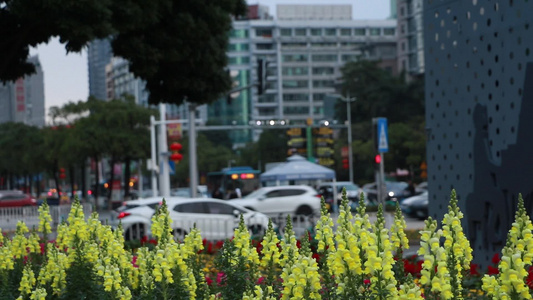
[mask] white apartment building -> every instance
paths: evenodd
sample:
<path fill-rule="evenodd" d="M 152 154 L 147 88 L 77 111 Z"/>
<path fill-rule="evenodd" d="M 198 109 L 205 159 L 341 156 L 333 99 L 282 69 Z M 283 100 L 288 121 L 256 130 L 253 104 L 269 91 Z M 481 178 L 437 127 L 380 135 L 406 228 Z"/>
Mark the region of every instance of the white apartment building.
<path fill-rule="evenodd" d="M 334 82 L 341 77 L 341 69 L 345 63 L 364 57 L 368 59 L 378 59 L 392 72 L 396 73 L 396 20 L 351 20 L 351 5 L 332 6 L 318 5 L 278 5 L 277 10 L 278 18 L 274 20 L 246 20 L 234 22 L 234 29 L 230 37 L 229 62 L 229 69 L 243 71 L 250 70 L 252 81 L 257 79 L 257 64 L 259 60 L 267 60 L 267 82 L 264 94 L 258 97 L 257 89 L 252 89 L 250 102 L 251 122 L 275 120 L 285 120 L 292 124 L 304 124 L 309 117 L 316 122 L 334 117 L 323 114 L 328 95 L 335 93 Z"/>

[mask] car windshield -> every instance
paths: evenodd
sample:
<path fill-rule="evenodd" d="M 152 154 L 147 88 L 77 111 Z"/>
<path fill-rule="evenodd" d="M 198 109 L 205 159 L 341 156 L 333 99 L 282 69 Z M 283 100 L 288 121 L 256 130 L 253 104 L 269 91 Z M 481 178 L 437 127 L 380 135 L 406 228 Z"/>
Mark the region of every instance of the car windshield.
<path fill-rule="evenodd" d="M 262 195 L 263 193 L 263 191 L 259 189 L 259 190 L 254 191 L 251 193 L 243 197 L 244 198 L 256 198 Z"/>

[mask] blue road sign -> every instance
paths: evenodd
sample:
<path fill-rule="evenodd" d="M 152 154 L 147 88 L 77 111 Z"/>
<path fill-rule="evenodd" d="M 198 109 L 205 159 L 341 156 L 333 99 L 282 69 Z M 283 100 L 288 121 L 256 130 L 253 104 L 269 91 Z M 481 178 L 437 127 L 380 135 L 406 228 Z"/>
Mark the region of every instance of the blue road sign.
<path fill-rule="evenodd" d="M 388 152 L 388 147 L 389 149 L 388 142 L 388 138 L 387 119 L 385 118 L 378 118 L 378 124 L 377 128 L 378 128 L 377 132 L 378 146 L 378 151 L 381 153 Z"/>

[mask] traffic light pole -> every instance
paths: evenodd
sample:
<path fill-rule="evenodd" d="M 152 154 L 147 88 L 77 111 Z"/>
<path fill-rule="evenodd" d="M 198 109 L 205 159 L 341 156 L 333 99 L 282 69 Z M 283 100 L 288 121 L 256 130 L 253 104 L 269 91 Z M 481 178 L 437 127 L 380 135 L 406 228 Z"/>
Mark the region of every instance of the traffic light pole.
<path fill-rule="evenodd" d="M 169 158 L 168 151 L 166 119 L 166 104 L 160 104 L 160 114 L 161 124 L 159 132 L 159 153 L 160 157 L 159 160 L 160 170 L 159 177 L 161 197 L 170 197 L 170 182 L 168 158 Z"/>
<path fill-rule="evenodd" d="M 348 149 L 349 153 L 348 157 L 349 161 L 349 176 L 350 182 L 354 183 L 353 170 L 353 163 L 352 142 L 352 132 L 351 111 L 351 105 L 352 97 L 351 99 L 348 93 L 346 100 L 347 106 L 347 119 L 348 123 L 347 125 L 348 133 L 347 131 L 348 137 Z M 353 101 L 357 100 L 353 97 Z"/>
<path fill-rule="evenodd" d="M 198 177 L 197 171 L 196 140 L 196 119 L 195 121 L 196 115 L 196 103 L 189 103 L 189 163 L 190 191 L 191 197 L 196 198 L 197 194 Z"/>

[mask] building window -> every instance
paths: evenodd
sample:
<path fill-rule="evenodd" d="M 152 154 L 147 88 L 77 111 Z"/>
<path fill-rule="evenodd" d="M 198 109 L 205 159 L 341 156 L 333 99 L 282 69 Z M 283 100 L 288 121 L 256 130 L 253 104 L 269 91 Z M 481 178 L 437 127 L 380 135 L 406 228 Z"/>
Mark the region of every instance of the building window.
<path fill-rule="evenodd" d="M 355 28 L 354 31 L 354 35 L 359 36 L 365 36 L 366 34 L 366 29 L 364 28 Z"/>
<path fill-rule="evenodd" d="M 309 107 L 305 107 L 295 106 L 296 107 L 291 106 L 289 107 L 284 107 L 283 110 L 284 114 L 291 115 L 305 115 L 309 113 Z"/>
<path fill-rule="evenodd" d="M 283 36 L 291 36 L 292 34 L 292 30 L 289 28 L 284 28 L 280 29 L 280 35 Z"/>
<path fill-rule="evenodd" d="M 340 31 L 340 35 L 343 36 L 350 36 L 351 34 L 351 29 L 349 28 L 341 28 Z"/>
<path fill-rule="evenodd" d="M 256 49 L 259 50 L 273 50 L 273 44 L 256 44 Z"/>
<path fill-rule="evenodd" d="M 308 88 L 308 81 L 306 80 L 284 80 L 282 83 L 283 88 Z"/>
<path fill-rule="evenodd" d="M 308 75 L 308 68 L 306 67 L 283 67 L 282 70 L 282 74 L 285 75 L 291 76 Z"/>
<path fill-rule="evenodd" d="M 325 31 L 325 35 L 328 36 L 335 36 L 336 34 L 336 28 L 326 28 Z"/>
<path fill-rule="evenodd" d="M 247 51 L 249 50 L 249 44 L 240 44 L 236 43 L 238 44 L 229 44 L 228 47 L 228 51 L 232 52 Z"/>
<path fill-rule="evenodd" d="M 248 38 L 248 30 L 244 29 L 236 29 L 231 31 L 230 36 L 232 38 Z"/>
<path fill-rule="evenodd" d="M 311 43 L 312 48 L 335 48 L 337 47 L 337 43 L 331 42 L 321 42 L 319 43 Z"/>
<path fill-rule="evenodd" d="M 313 80 L 313 87 L 318 88 L 329 88 L 334 86 L 334 81 L 332 80 Z"/>
<path fill-rule="evenodd" d="M 306 28 L 296 28 L 294 34 L 295 32 L 295 36 L 306 36 L 307 34 L 307 32 Z"/>
<path fill-rule="evenodd" d="M 259 109 L 258 107 L 258 112 L 259 116 L 271 116 L 276 114 L 276 108 L 272 108 L 260 107 Z"/>
<path fill-rule="evenodd" d="M 263 37 L 268 38 L 272 37 L 272 29 L 265 29 L 259 28 L 255 30 L 256 34 L 256 37 Z"/>
<path fill-rule="evenodd" d="M 238 65 L 249 64 L 250 60 L 250 58 L 248 57 L 230 57 L 229 60 L 229 64 L 236 65 Z"/>
<path fill-rule="evenodd" d="M 337 55 L 335 54 L 318 54 L 312 56 L 312 61 L 317 62 L 333 62 L 337 61 Z"/>
<path fill-rule="evenodd" d="M 400 16 L 404 16 L 405 14 L 405 9 L 403 5 L 400 9 Z"/>
<path fill-rule="evenodd" d="M 313 115 L 323 115 L 323 107 L 318 106 L 314 106 L 316 107 L 313 107 Z"/>
<path fill-rule="evenodd" d="M 305 48 L 307 47 L 307 43 L 303 42 L 305 43 L 282 43 L 282 48 Z"/>
<path fill-rule="evenodd" d="M 309 98 L 308 94 L 283 94 L 283 101 L 288 102 L 307 101 L 309 100 Z"/>
<path fill-rule="evenodd" d="M 311 36 L 322 36 L 322 28 L 313 28 L 311 29 L 310 30 Z"/>
<path fill-rule="evenodd" d="M 383 34 L 387 36 L 394 36 L 395 34 L 395 28 L 384 28 L 383 30 Z"/>
<path fill-rule="evenodd" d="M 313 67 L 312 71 L 313 73 L 313 75 L 329 75 L 334 74 L 334 68 L 332 67 Z"/>
<path fill-rule="evenodd" d="M 315 93 L 317 94 L 313 94 L 313 101 L 322 101 L 326 99 L 326 95 L 328 94 L 320 93 Z"/>
<path fill-rule="evenodd" d="M 357 60 L 357 55 L 352 54 L 348 54 L 346 55 L 342 55 L 342 62 L 355 61 Z"/>
<path fill-rule="evenodd" d="M 285 62 L 307 62 L 308 58 L 309 57 L 305 54 L 293 54 L 291 55 L 283 55 L 282 57 L 282 61 Z"/>
<path fill-rule="evenodd" d="M 370 28 L 369 31 L 369 35 L 374 36 L 378 36 L 382 33 L 381 32 L 380 28 Z"/>

